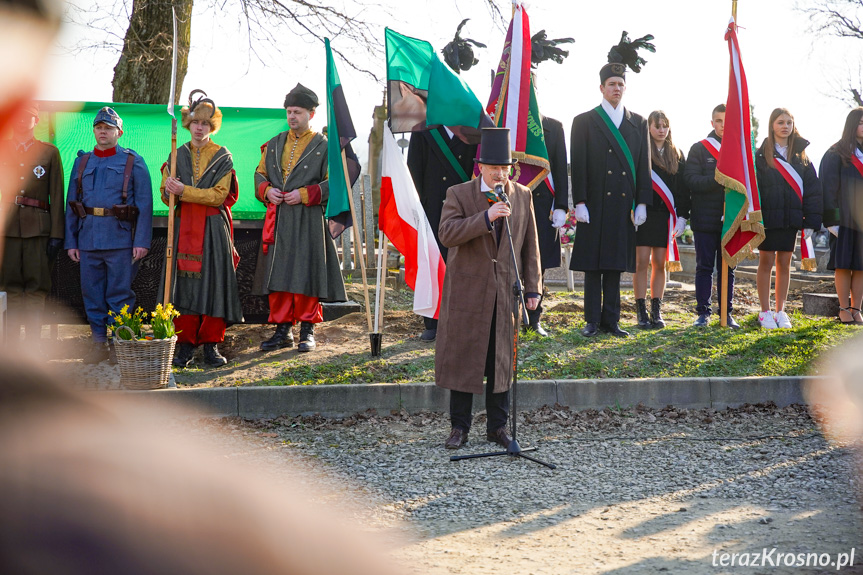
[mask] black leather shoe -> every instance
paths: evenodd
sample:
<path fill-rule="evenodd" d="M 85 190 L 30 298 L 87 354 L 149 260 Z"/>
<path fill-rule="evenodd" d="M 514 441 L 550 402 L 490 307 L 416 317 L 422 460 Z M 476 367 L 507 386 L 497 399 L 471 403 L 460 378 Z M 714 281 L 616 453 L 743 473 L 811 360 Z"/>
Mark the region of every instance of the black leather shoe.
<path fill-rule="evenodd" d="M 293 335 L 291 330 L 292 324 L 290 323 L 285 323 L 281 324 L 278 324 L 274 334 L 271 338 L 261 343 L 260 348 L 263 351 L 272 351 L 284 348 L 289 348 L 293 346 L 294 342 Z"/>
<path fill-rule="evenodd" d="M 467 443 L 468 432 L 457 427 L 453 427 L 449 436 L 445 442 L 445 449 L 458 449 Z"/>
<path fill-rule="evenodd" d="M 173 358 L 172 365 L 179 368 L 186 368 L 191 363 L 195 348 L 195 346 L 186 342 L 182 342 L 177 344 Z"/>
<path fill-rule="evenodd" d="M 428 329 L 424 330 L 419 339 L 424 342 L 433 342 L 436 340 L 436 336 L 437 328 L 433 329 Z"/>
<path fill-rule="evenodd" d="M 109 353 L 108 344 L 105 342 L 99 342 L 93 344 L 90 350 L 83 359 L 83 364 L 94 365 L 100 363 L 105 360 L 109 359 Z"/>
<path fill-rule="evenodd" d="M 496 431 L 487 433 L 487 440 L 498 444 L 506 449 L 508 449 L 512 440 L 508 434 L 505 427 L 499 427 Z"/>
<path fill-rule="evenodd" d="M 696 327 L 708 327 L 709 323 L 710 314 L 699 314 L 693 325 Z"/>
<path fill-rule="evenodd" d="M 544 329 L 538 321 L 530 324 L 526 328 L 535 332 L 541 337 L 547 337 L 549 336 L 548 332 Z"/>
<path fill-rule="evenodd" d="M 732 329 L 740 329 L 740 325 L 735 321 L 731 314 L 727 314 L 727 327 L 731 328 Z"/>
<path fill-rule="evenodd" d="M 629 337 L 629 332 L 621 329 L 617 323 L 613 324 L 605 325 L 606 326 L 600 325 L 600 329 L 616 337 Z"/>
<path fill-rule="evenodd" d="M 217 367 L 223 366 L 228 363 L 227 359 L 218 352 L 217 344 L 213 343 L 203 344 L 204 358 L 205 363 L 210 366 Z"/>
<path fill-rule="evenodd" d="M 301 322 L 300 337 L 298 347 L 298 352 L 309 352 L 315 349 L 316 345 L 314 334 L 314 324 L 309 322 Z"/>
<path fill-rule="evenodd" d="M 582 329 L 581 334 L 586 337 L 592 337 L 597 336 L 599 332 L 598 327 L 596 323 L 587 323 L 584 329 Z"/>

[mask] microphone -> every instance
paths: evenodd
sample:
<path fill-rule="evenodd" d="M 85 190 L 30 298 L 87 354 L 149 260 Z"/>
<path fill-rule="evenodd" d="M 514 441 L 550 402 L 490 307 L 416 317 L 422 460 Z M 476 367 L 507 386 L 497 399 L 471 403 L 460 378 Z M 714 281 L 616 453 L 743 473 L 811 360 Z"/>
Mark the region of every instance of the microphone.
<path fill-rule="evenodd" d="M 495 193 L 499 200 L 505 203 L 509 207 L 511 208 L 511 204 L 506 194 L 502 185 L 498 183 L 494 188 Z"/>

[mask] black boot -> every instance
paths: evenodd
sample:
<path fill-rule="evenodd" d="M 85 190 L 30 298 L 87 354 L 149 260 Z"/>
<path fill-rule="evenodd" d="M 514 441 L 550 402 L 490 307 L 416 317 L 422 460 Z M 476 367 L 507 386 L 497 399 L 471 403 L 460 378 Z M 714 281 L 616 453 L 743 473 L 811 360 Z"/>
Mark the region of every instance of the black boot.
<path fill-rule="evenodd" d="M 660 329 L 666 326 L 665 322 L 661 315 L 661 308 L 662 300 L 658 298 L 652 298 L 651 303 L 651 314 L 650 321 L 654 328 Z"/>
<path fill-rule="evenodd" d="M 294 341 L 291 329 L 292 327 L 292 323 L 281 323 L 283 324 L 278 324 L 274 334 L 270 339 L 265 341 L 260 346 L 261 351 L 272 351 L 283 348 L 289 348 L 293 346 Z"/>
<path fill-rule="evenodd" d="M 219 353 L 216 343 L 208 343 L 203 345 L 204 357 L 205 363 L 210 366 L 219 367 L 227 364 L 227 359 Z"/>
<path fill-rule="evenodd" d="M 652 327 L 651 323 L 650 318 L 647 311 L 646 305 L 646 301 L 644 298 L 636 299 L 636 307 L 637 313 L 638 327 L 642 329 L 648 329 Z"/>
<path fill-rule="evenodd" d="M 314 324 L 309 322 L 301 322 L 300 339 L 298 346 L 298 352 L 308 352 L 315 349 L 316 345 L 314 334 Z"/>
<path fill-rule="evenodd" d="M 173 366 L 180 368 L 186 368 L 191 361 L 195 350 L 195 346 L 187 342 L 181 342 L 177 344 L 172 362 Z"/>

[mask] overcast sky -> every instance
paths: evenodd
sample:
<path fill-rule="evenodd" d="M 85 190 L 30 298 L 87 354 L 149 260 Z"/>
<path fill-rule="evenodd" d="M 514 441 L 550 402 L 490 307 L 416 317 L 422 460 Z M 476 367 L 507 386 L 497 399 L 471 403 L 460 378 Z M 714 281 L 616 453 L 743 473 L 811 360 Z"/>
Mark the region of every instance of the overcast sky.
<path fill-rule="evenodd" d="M 563 121 L 568 133 L 573 116 L 599 104 L 599 69 L 624 29 L 633 37 L 654 34 L 657 53 L 644 55 L 648 62 L 641 74 L 628 74 L 624 106 L 645 116 L 655 109 L 662 109 L 670 116 L 674 140 L 687 154 L 691 144 L 708 135 L 711 108 L 727 99 L 729 55 L 723 36 L 730 15 L 731 1 L 693 0 L 586 2 L 578 0 L 538 0 L 526 4 L 532 34 L 544 28 L 552 38 L 569 36 L 576 39 L 563 65 L 547 62 L 538 67 L 540 112 Z M 738 7 L 741 52 L 750 87 L 750 98 L 761 124 L 760 138 L 766 136 L 767 120 L 773 107 L 787 107 L 794 115 L 801 134 L 812 142 L 810 153 L 817 163 L 825 150 L 839 138 L 849 105 L 831 96 L 859 65 L 861 41 L 819 39 L 808 31 L 808 17 L 794 11 L 792 0 L 740 0 Z M 325 103 L 324 46 L 303 37 L 291 42 L 295 53 L 263 48 L 264 63 L 250 57 L 239 17 L 230 13 L 230 0 L 218 22 L 213 20 L 214 10 L 201 0 L 195 3 L 189 69 L 181 102 L 193 88 L 203 88 L 221 106 L 256 107 L 281 107 L 285 93 L 299 81 L 315 90 Z M 478 49 L 479 65 L 462 75 L 485 105 L 490 89 L 490 72 L 499 58 L 506 30 L 494 25 L 481 0 L 389 0 L 402 11 L 393 18 L 377 18 L 382 43 L 384 26 L 429 41 L 439 51 L 452 37 L 461 18 L 472 18 L 462 34 L 487 44 L 489 49 Z M 41 98 L 53 100 L 111 101 L 111 80 L 118 53 L 104 50 L 72 55 L 62 49 L 94 32 L 68 25 L 61 35 L 61 45 L 49 68 Z M 373 107 L 381 102 L 384 86 L 336 61 L 359 137 L 353 148 L 364 158 Z M 382 55 L 378 60 L 360 62 L 385 77 L 385 65 Z M 323 105 L 312 125 L 321 128 L 326 118 Z M 335 47 L 341 45 L 338 38 L 331 39 Z"/>

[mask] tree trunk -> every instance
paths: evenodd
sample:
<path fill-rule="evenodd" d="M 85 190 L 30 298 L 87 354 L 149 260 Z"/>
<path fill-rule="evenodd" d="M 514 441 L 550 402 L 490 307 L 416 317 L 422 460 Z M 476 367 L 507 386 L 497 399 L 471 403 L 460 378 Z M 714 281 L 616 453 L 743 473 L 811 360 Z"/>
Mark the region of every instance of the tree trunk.
<path fill-rule="evenodd" d="M 134 0 L 132 12 L 120 58 L 114 70 L 113 88 L 113 101 L 129 103 L 166 104 L 170 94 L 173 42 L 172 33 L 173 29 L 171 3 L 157 0 Z M 193 0 L 173 0 L 178 16 L 178 59 L 175 104 L 179 102 L 185 75 L 187 71 L 190 42 L 191 18 Z"/>

